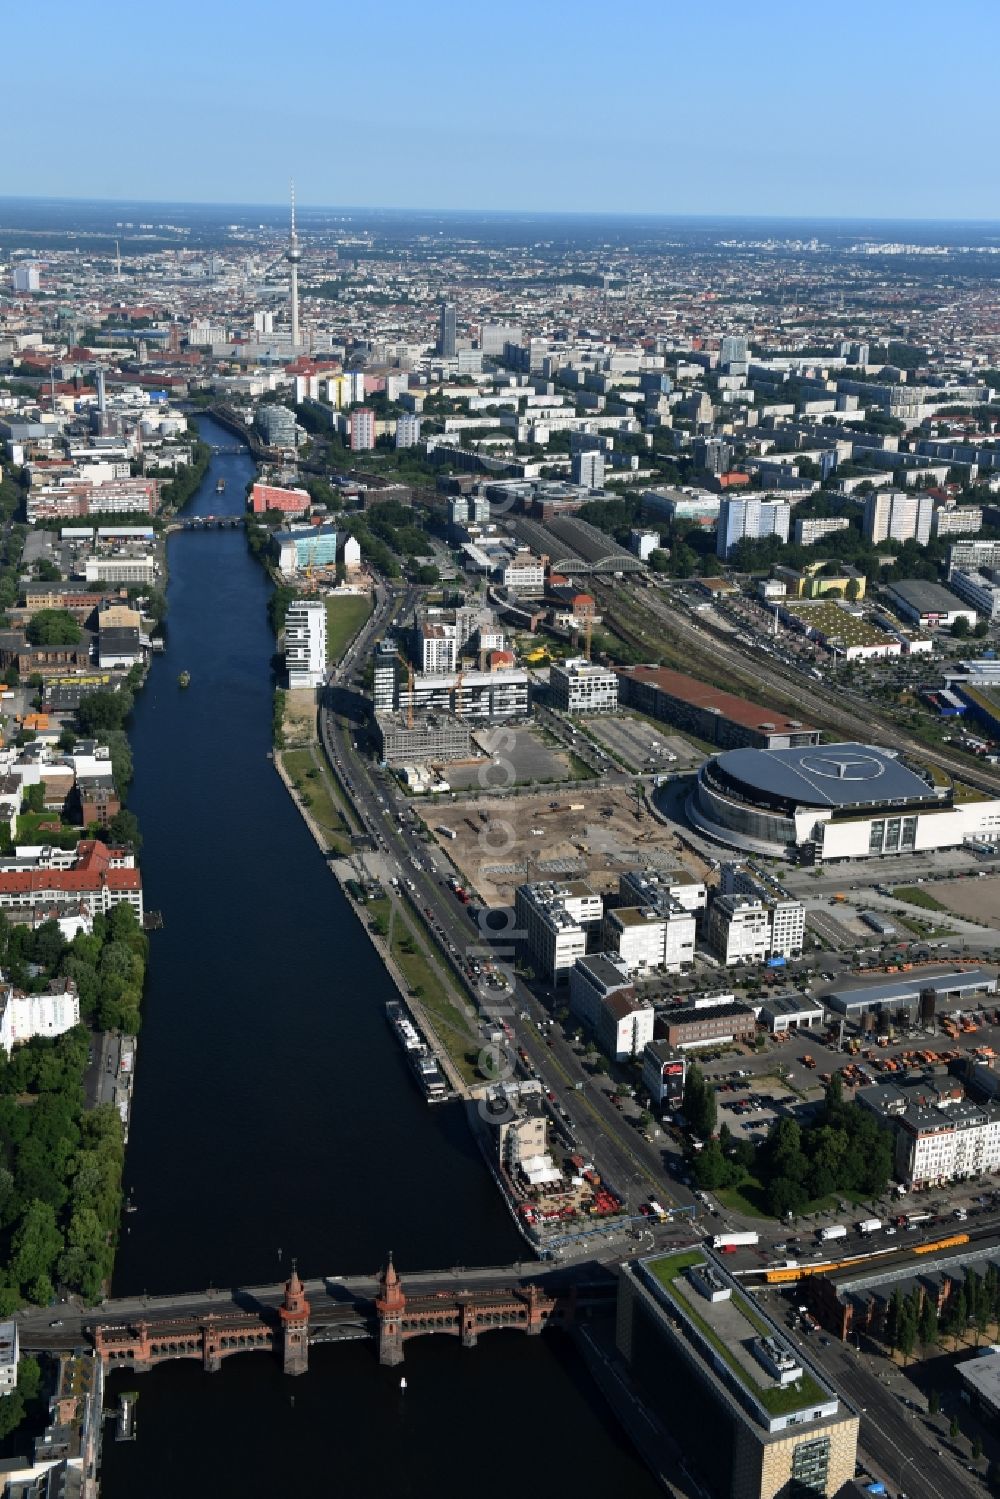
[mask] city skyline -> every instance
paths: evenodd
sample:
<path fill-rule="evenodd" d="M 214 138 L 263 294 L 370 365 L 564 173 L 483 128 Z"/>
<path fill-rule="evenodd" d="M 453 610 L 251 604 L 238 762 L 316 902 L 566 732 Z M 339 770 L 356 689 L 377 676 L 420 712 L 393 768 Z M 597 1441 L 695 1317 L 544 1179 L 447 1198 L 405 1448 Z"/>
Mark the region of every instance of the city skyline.
<path fill-rule="evenodd" d="M 186 106 L 170 110 L 170 151 L 155 150 L 156 130 L 115 132 L 115 149 L 69 159 L 57 110 L 37 115 L 29 74 L 9 80 L 11 114 L 32 118 L 32 152 L 10 163 L 6 185 L 10 195 L 144 201 L 278 203 L 293 169 L 305 203 L 454 211 L 590 212 L 781 217 L 983 220 L 983 161 L 975 142 L 989 139 L 989 37 L 997 31 L 995 13 L 979 0 L 960 0 L 947 29 L 929 4 L 893 1 L 873 11 L 847 0 L 834 27 L 818 27 L 784 0 L 749 14 L 727 0 L 717 9 L 715 36 L 726 39 L 722 65 L 712 65 L 703 24 L 680 9 L 648 8 L 632 31 L 611 37 L 605 11 L 588 0 L 568 17 L 513 0 L 503 28 L 446 0 L 424 7 L 419 24 L 394 0 L 383 7 L 385 26 L 374 35 L 359 12 L 330 16 L 311 0 L 297 8 L 297 28 L 278 32 L 262 0 L 250 0 L 238 32 L 219 14 L 182 0 L 172 10 L 173 27 L 144 32 L 145 22 L 112 0 L 97 21 L 59 0 L 53 9 L 62 42 L 50 78 L 53 96 L 76 89 L 80 76 L 113 76 L 110 112 L 96 117 L 105 130 L 121 116 L 149 117 L 151 101 Z M 914 79 L 962 78 L 962 152 L 955 153 L 946 132 L 928 128 L 904 152 L 897 144 L 916 128 Z M 266 81 L 279 75 L 300 80 L 278 109 Z M 327 56 L 329 72 L 312 71 Z"/>

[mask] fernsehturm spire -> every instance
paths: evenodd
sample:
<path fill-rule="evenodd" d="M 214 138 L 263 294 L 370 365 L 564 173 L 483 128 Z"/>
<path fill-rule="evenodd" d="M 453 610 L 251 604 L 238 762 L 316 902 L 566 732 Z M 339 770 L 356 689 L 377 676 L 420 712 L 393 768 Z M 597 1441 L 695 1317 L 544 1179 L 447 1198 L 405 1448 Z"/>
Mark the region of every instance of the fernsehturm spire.
<path fill-rule="evenodd" d="M 301 256 L 295 221 L 295 195 L 294 182 L 291 182 L 291 218 L 289 244 L 285 257 L 290 266 L 290 303 L 291 325 L 291 344 L 294 352 L 299 346 L 298 266 Z"/>

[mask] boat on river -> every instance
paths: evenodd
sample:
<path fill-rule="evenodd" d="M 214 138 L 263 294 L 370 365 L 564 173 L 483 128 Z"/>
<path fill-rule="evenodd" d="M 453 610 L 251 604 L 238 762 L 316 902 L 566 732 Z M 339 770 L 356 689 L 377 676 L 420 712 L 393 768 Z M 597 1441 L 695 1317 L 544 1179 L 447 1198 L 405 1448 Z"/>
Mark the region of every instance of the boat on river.
<path fill-rule="evenodd" d="M 191 677 L 189 672 L 185 670 L 178 675 L 177 682 L 179 687 L 185 689 L 189 687 L 191 681 Z"/>
<path fill-rule="evenodd" d="M 220 477 L 217 481 L 216 486 L 216 492 L 220 493 L 224 492 L 226 485 L 226 481 L 224 477 Z"/>

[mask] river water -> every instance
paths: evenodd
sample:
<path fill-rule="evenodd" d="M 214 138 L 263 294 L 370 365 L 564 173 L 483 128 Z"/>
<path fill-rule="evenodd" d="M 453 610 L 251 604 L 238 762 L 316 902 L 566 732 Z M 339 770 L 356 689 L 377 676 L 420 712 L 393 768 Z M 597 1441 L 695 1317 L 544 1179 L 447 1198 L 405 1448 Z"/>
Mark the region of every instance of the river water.
<path fill-rule="evenodd" d="M 131 734 L 136 772 L 130 803 L 141 821 L 146 909 L 163 911 L 164 930 L 153 935 L 125 1182 L 138 1211 L 126 1216 L 113 1285 L 119 1295 L 258 1283 L 284 1277 L 293 1254 L 306 1276 L 374 1271 L 392 1247 L 400 1270 L 517 1261 L 524 1250 L 478 1154 L 459 1106 L 426 1107 L 383 1016 L 389 981 L 269 760 L 274 640 L 265 615 L 269 584 L 240 531 L 178 532 L 169 543 L 168 641 L 137 701 Z M 519 1472 L 560 1492 L 625 1479 L 638 1499 L 657 1491 L 609 1418 L 567 1340 L 495 1334 L 471 1352 L 446 1339 L 426 1339 L 407 1347 L 407 1393 L 362 1343 L 316 1351 L 308 1375 L 291 1382 L 266 1355 L 229 1360 L 218 1375 L 175 1363 L 142 1377 L 137 1443 L 105 1446 L 104 1496 L 201 1494 L 284 1495 L 312 1478 L 319 1491 L 350 1495 L 507 1495 Z M 240 513 L 253 466 L 247 454 L 216 454 L 189 514 Z M 232 446 L 230 434 L 204 418 L 201 435 L 213 446 Z M 192 674 L 187 691 L 176 685 L 181 670 Z"/>

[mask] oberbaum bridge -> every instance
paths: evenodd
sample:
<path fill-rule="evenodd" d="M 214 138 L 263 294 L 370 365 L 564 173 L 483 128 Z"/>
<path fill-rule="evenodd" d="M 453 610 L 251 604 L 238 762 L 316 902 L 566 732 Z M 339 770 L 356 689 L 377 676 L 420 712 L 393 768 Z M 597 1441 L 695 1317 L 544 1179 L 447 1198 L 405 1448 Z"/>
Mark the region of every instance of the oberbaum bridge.
<path fill-rule="evenodd" d="M 613 1306 L 617 1285 L 614 1270 L 594 1263 L 527 1274 L 520 1267 L 422 1272 L 408 1277 L 405 1288 L 390 1256 L 375 1278 L 331 1278 L 303 1283 L 295 1266 L 285 1284 L 234 1291 L 209 1290 L 191 1295 L 108 1300 L 92 1310 L 61 1305 L 62 1318 L 51 1322 L 53 1307 L 20 1314 L 18 1321 L 23 1351 L 57 1353 L 92 1348 L 110 1372 L 120 1367 L 143 1373 L 173 1359 L 198 1360 L 206 1371 L 217 1371 L 226 1357 L 260 1350 L 280 1358 L 285 1374 L 305 1373 L 311 1345 L 366 1339 L 376 1342 L 381 1365 L 401 1364 L 408 1339 L 438 1333 L 459 1339 L 464 1347 L 474 1347 L 482 1334 L 496 1330 L 519 1330 L 533 1337 L 549 1326 L 569 1328 L 577 1318 Z"/>

